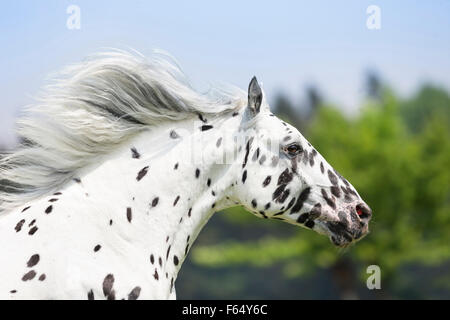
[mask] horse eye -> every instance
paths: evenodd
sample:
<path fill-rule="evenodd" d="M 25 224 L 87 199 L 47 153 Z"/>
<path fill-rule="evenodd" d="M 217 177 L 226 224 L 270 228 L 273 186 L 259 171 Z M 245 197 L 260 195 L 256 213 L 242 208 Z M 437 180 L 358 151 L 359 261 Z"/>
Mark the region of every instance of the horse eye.
<path fill-rule="evenodd" d="M 289 155 L 294 156 L 300 153 L 302 150 L 301 146 L 297 144 L 291 144 L 293 145 L 289 145 L 286 149 L 289 154 Z"/>

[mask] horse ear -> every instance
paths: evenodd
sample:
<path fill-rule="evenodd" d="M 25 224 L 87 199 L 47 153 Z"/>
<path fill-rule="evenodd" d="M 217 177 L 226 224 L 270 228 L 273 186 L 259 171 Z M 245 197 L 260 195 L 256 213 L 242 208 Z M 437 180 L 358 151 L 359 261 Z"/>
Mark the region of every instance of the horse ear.
<path fill-rule="evenodd" d="M 248 106 L 253 113 L 255 115 L 260 112 L 260 109 L 262 101 L 263 96 L 262 91 L 255 76 L 254 76 L 250 82 L 248 90 Z"/>

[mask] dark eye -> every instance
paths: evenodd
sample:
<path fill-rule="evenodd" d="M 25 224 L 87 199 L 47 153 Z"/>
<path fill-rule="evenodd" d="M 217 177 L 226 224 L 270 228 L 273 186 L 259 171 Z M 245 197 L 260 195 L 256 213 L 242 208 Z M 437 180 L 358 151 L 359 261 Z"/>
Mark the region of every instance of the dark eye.
<path fill-rule="evenodd" d="M 291 156 L 295 156 L 302 152 L 302 147 L 298 144 L 292 144 L 286 147 L 286 149 L 287 153 Z"/>

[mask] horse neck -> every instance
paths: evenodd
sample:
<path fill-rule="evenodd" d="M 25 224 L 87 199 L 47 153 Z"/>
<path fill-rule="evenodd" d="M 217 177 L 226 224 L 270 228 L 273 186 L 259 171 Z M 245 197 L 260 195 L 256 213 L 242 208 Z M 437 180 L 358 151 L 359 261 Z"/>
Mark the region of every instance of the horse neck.
<path fill-rule="evenodd" d="M 192 120 L 155 128 L 150 132 L 144 132 L 128 143 L 101 165 L 82 178 L 81 187 L 86 188 L 83 192 L 89 195 L 96 212 L 100 211 L 110 217 L 116 227 L 117 234 L 112 245 L 129 247 L 134 254 L 145 256 L 146 261 L 152 265 L 153 275 L 161 280 L 165 279 L 172 284 L 189 250 L 200 231 L 215 211 L 228 207 L 235 204 L 228 196 L 236 177 L 232 174 L 235 164 L 222 164 L 223 154 L 217 150 L 225 150 L 225 154 L 233 153 L 217 142 L 230 139 L 234 130 L 222 130 L 224 126 L 233 125 L 237 130 L 239 120 L 236 116 L 227 120 L 208 121 L 208 125 L 214 125 L 213 130 L 201 131 L 198 127 L 205 124 L 197 121 L 193 124 Z M 199 152 L 203 157 L 203 163 L 199 156 Z"/>

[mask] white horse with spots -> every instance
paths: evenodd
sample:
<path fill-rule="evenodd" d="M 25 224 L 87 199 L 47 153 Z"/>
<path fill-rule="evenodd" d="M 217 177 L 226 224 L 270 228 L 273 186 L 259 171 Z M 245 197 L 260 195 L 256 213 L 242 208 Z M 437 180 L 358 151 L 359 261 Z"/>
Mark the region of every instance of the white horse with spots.
<path fill-rule="evenodd" d="M 348 181 L 338 174 L 296 129 L 273 115 L 255 78 L 250 82 L 248 94 L 237 89 L 225 91 L 212 90 L 207 94 L 201 94 L 192 89 L 178 68 L 164 58 L 157 57 L 149 61 L 142 57 L 119 52 L 96 56 L 66 70 L 58 81 L 50 87 L 37 104 L 28 108 L 18 124 L 23 143 L 18 150 L 2 156 L 0 166 L 0 299 L 175 299 L 174 284 L 180 268 L 199 232 L 214 212 L 240 204 L 259 217 L 282 220 L 327 235 L 336 246 L 346 246 L 367 234 L 371 211 Z"/>

